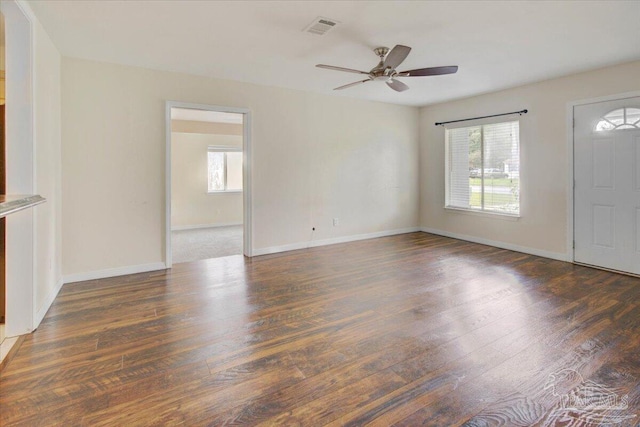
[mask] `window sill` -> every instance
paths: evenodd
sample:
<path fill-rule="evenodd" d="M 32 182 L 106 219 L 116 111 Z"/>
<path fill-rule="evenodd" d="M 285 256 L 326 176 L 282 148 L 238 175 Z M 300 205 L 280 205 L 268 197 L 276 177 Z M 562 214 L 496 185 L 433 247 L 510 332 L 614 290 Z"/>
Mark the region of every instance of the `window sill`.
<path fill-rule="evenodd" d="M 450 211 L 457 213 L 470 215 L 475 216 L 487 217 L 492 218 L 503 220 L 513 221 L 517 221 L 521 218 L 520 214 L 511 214 L 498 212 L 494 212 L 474 210 L 468 209 L 445 206 L 444 209 Z"/>
<path fill-rule="evenodd" d="M 240 194 L 244 191 L 240 190 L 226 190 L 224 191 L 213 191 L 205 193 L 208 195 L 230 194 Z"/>

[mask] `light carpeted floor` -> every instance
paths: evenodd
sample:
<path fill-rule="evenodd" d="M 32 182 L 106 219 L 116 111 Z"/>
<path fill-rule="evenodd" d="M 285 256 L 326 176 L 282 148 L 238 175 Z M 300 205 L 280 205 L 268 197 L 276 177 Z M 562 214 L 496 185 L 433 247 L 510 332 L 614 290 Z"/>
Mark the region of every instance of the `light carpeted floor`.
<path fill-rule="evenodd" d="M 190 230 L 172 231 L 172 259 L 173 263 L 179 263 L 226 256 L 242 254 L 243 244 L 243 225 L 234 226 L 220 227 Z"/>

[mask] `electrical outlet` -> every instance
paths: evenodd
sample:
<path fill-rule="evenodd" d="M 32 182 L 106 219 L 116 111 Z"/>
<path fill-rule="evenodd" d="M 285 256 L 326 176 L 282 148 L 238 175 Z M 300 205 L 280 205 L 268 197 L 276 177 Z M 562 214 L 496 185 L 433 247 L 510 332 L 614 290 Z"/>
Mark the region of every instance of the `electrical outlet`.
<path fill-rule="evenodd" d="M 339 218 L 333 218 L 333 225 L 334 227 L 339 226 Z"/>

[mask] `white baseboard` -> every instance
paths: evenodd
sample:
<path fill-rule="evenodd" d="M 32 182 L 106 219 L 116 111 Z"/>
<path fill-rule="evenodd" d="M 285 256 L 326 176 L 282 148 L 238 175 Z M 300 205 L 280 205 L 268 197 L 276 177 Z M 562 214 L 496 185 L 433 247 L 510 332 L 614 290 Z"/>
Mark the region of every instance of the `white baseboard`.
<path fill-rule="evenodd" d="M 46 314 L 48 310 L 57 296 L 64 283 L 62 278 L 59 278 L 54 289 L 48 294 L 44 304 L 36 313 L 34 319 L 33 330 L 36 330 L 39 325 L 42 321 Z"/>
<path fill-rule="evenodd" d="M 377 238 L 420 231 L 420 227 L 410 227 L 407 228 L 392 230 L 347 236 L 311 241 L 271 247 L 256 249 L 253 250 L 252 256 L 256 256 L 283 252 L 308 248 L 356 241 Z"/>
<path fill-rule="evenodd" d="M 445 231 L 426 227 L 422 227 L 421 231 L 446 237 L 467 241 L 514 251 L 542 257 L 567 262 L 572 262 L 568 254 L 558 253 L 536 249 L 488 239 Z"/>
<path fill-rule="evenodd" d="M 171 231 L 178 231 L 198 229 L 211 228 L 223 227 L 232 226 L 242 225 L 242 222 L 233 222 L 231 223 L 224 223 L 206 224 L 188 225 L 171 227 Z"/>
<path fill-rule="evenodd" d="M 0 343 L 0 362 L 2 362 L 7 355 L 8 355 L 12 348 L 18 340 L 19 336 L 14 336 L 16 337 L 5 337 Z"/>
<path fill-rule="evenodd" d="M 99 279 L 146 272 L 166 269 L 166 266 L 164 262 L 153 263 L 130 266 L 95 271 L 89 272 L 79 273 L 63 276 L 63 282 L 64 284 L 82 281 Z"/>

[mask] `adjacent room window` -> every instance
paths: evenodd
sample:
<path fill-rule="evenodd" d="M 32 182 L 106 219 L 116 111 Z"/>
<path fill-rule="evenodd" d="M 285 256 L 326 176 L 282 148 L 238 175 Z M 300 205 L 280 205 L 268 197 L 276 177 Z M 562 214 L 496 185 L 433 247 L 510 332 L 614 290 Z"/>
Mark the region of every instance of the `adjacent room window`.
<path fill-rule="evenodd" d="M 520 211 L 520 169 L 519 146 L 519 121 L 506 122 L 446 130 L 447 161 L 446 194 L 446 207 L 457 209 L 497 213 L 518 216 Z"/>
<path fill-rule="evenodd" d="M 242 160 L 243 154 L 240 149 L 225 147 L 208 147 L 208 193 L 229 192 L 242 192 Z"/>
<path fill-rule="evenodd" d="M 636 129 L 640 128 L 640 109 L 636 108 L 622 108 L 610 112 L 603 117 L 596 125 L 595 130 L 598 131 L 602 131 L 624 129 Z"/>

